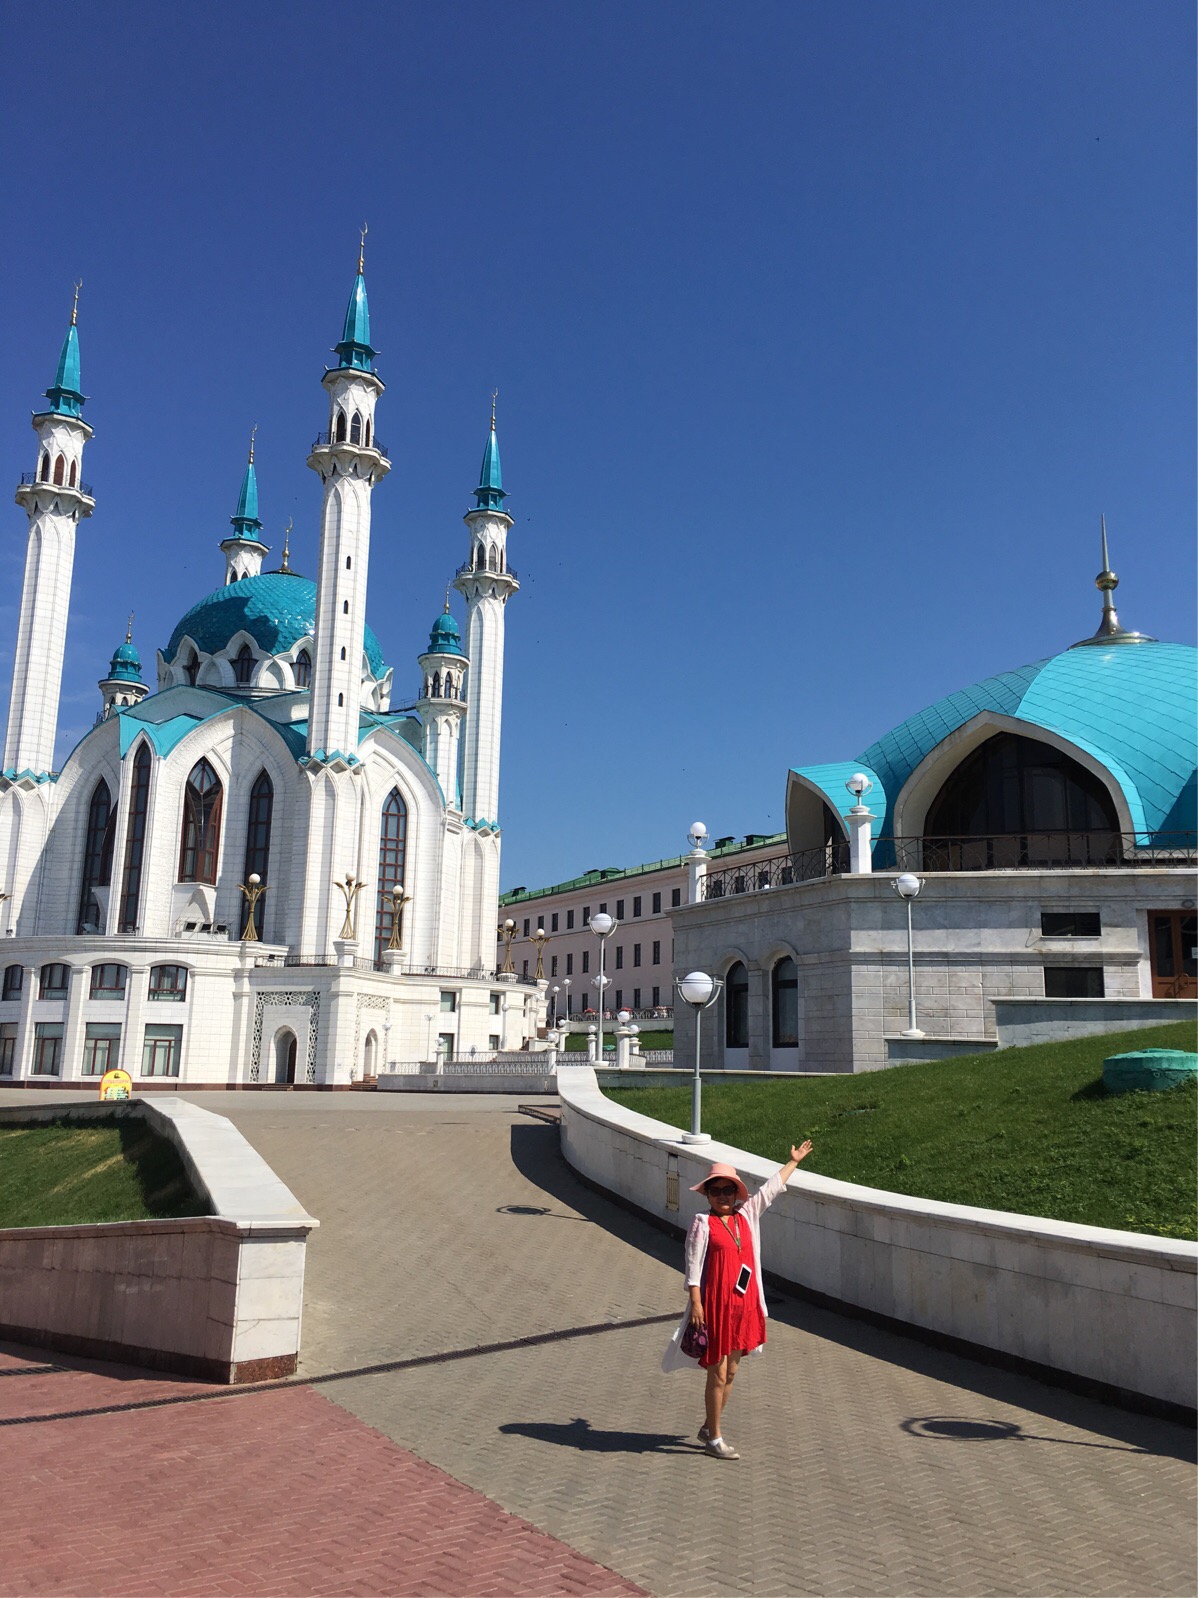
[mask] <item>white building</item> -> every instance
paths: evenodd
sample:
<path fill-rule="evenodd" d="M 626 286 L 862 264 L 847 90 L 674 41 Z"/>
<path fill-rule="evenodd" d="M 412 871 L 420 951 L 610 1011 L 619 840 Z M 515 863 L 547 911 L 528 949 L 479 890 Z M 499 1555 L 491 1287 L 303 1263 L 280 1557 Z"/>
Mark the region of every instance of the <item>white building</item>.
<path fill-rule="evenodd" d="M 506 560 L 509 528 L 493 416 L 456 588 L 466 606 L 466 646 L 446 604 L 419 659 L 414 710 L 391 710 L 392 674 L 366 621 L 372 496 L 392 467 L 374 424 L 384 384 L 376 374 L 361 256 L 335 364 L 324 376 L 327 423 L 307 458 L 322 490 L 319 566 L 314 582 L 290 570 L 286 544 L 279 568 L 268 572 L 252 447 L 231 532 L 223 539 L 224 583 L 186 612 L 157 656 L 157 692 L 151 692 L 129 635 L 102 680 L 99 720 L 57 771 L 53 759 L 76 530 L 96 506 L 81 473 L 88 440 L 75 312 L 45 408 L 33 414 L 37 461 L 16 492 L 30 524 L 0 795 L 0 922 L 7 936 L 0 982 L 0 1078 L 27 1085 L 91 1081 L 119 1063 L 143 1086 L 290 1083 L 331 1085 L 374 1074 L 383 1062 L 520 1047 L 543 1023 L 543 985 L 494 975 L 500 851 L 498 808 L 505 605 L 519 585 Z"/>

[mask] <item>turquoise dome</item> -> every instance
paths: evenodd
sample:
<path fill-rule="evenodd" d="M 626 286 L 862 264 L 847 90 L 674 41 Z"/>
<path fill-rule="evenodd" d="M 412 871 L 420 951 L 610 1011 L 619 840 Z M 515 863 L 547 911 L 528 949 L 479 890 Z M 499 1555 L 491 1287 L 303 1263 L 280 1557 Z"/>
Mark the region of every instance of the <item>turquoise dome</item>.
<path fill-rule="evenodd" d="M 120 680 L 141 683 L 141 663 L 135 646 L 130 642 L 124 642 L 115 650 L 110 663 L 109 680 Z"/>
<path fill-rule="evenodd" d="M 1027 724 L 1031 737 L 1037 727 L 1053 733 L 1094 757 L 1122 789 L 1136 832 L 1174 833 L 1198 830 L 1198 650 L 1191 646 L 1149 641 L 1137 643 L 1089 644 L 984 680 L 945 697 L 886 733 L 854 761 L 793 769 L 825 794 L 831 807 L 844 817 L 855 800 L 842 786 L 852 772 L 863 769 L 875 784 L 866 801 L 875 817 L 874 835 L 881 836 L 900 792 L 920 762 L 947 737 L 981 712 L 996 712 Z"/>
<path fill-rule="evenodd" d="M 430 632 L 428 653 L 443 653 L 462 656 L 462 648 L 460 631 L 453 617 L 447 612 L 438 616 Z"/>
<path fill-rule="evenodd" d="M 248 632 L 265 655 L 285 654 L 301 640 L 313 636 L 316 610 L 316 583 L 292 573 L 274 572 L 244 579 L 214 591 L 189 610 L 177 624 L 163 653 L 168 662 L 174 661 L 184 636 L 190 636 L 200 651 L 210 654 L 222 651 L 239 631 Z M 386 669 L 379 643 L 370 626 L 365 627 L 364 647 L 371 672 L 376 679 L 383 677 Z"/>

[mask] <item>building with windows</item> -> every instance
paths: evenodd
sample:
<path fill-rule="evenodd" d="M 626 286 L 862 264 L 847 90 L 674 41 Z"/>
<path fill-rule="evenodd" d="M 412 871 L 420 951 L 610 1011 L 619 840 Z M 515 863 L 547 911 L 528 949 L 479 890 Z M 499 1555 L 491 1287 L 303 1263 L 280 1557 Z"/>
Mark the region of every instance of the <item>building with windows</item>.
<path fill-rule="evenodd" d="M 374 421 L 384 385 L 376 371 L 361 256 L 333 366 L 323 373 L 325 423 L 306 459 L 322 485 L 319 560 L 314 580 L 291 570 L 287 541 L 278 567 L 269 571 L 252 444 L 230 530 L 220 542 L 224 581 L 180 618 L 156 660 L 156 692 L 146 683 L 130 629 L 101 680 L 98 722 L 56 770 L 54 751 L 75 539 L 97 503 L 81 473 L 89 439 L 75 311 L 46 404 L 33 415 L 36 462 L 16 491 L 30 525 L 0 791 L 0 922 L 5 934 L 0 987 L 0 1079 L 25 1084 L 90 1081 L 118 1062 L 142 1085 L 347 1084 L 391 1061 L 519 1047 L 543 1022 L 543 985 L 495 975 L 500 840 L 498 794 L 506 602 L 520 586 L 507 560 L 508 529 L 494 412 L 455 587 L 465 606 L 465 638 L 446 603 L 413 670 L 413 704 L 393 709 L 393 672 L 366 620 L 373 493 L 392 468 Z"/>
<path fill-rule="evenodd" d="M 793 768 L 787 778 L 785 846 L 750 870 L 713 860 L 695 895 L 673 914 L 676 971 L 706 970 L 725 984 L 702 1037 L 704 1064 L 717 1068 L 853 1071 L 993 1047 L 998 1033 L 1079 1027 L 1094 1031 L 1152 1023 L 1152 1003 L 1198 996 L 1198 917 L 1195 910 L 1197 651 L 1125 630 L 1117 619 L 1104 525 L 1101 623 L 1096 633 L 1060 653 L 966 687 L 904 721 L 851 761 Z M 893 888 L 903 872 L 918 879 L 908 944 L 907 907 Z M 693 1019 L 680 1010 L 675 1031 L 679 1049 L 693 1049 Z"/>

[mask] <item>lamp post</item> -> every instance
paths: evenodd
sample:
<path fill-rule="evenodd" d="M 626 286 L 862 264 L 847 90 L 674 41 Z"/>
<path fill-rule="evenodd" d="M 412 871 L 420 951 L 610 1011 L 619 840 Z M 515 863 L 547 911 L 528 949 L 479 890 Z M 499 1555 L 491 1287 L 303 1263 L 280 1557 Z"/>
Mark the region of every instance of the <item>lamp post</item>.
<path fill-rule="evenodd" d="M 411 901 L 411 896 L 404 893 L 401 886 L 383 890 L 382 897 L 390 905 L 392 921 L 386 949 L 397 952 L 402 950 L 402 914 L 404 906 Z"/>
<path fill-rule="evenodd" d="M 894 889 L 904 901 L 906 906 L 909 986 L 908 1001 L 908 1028 L 901 1033 L 902 1038 L 917 1040 L 924 1038 L 925 1034 L 917 1025 L 914 976 L 912 914 L 912 903 L 922 890 L 923 882 L 915 873 L 902 873 L 891 883 Z"/>
<path fill-rule="evenodd" d="M 498 930 L 505 943 L 505 958 L 499 974 L 515 976 L 511 956 L 511 946 L 516 934 L 516 923 L 514 919 L 508 918 L 500 924 Z"/>
<path fill-rule="evenodd" d="M 259 873 L 250 873 L 246 884 L 238 884 L 239 888 L 247 902 L 247 916 L 246 927 L 242 935 L 242 941 L 259 941 L 259 936 L 255 922 L 257 904 L 262 895 L 268 890 L 262 883 Z"/>
<path fill-rule="evenodd" d="M 389 1018 L 383 1023 L 384 1039 L 384 1069 L 388 1068 L 390 1063 L 389 1048 L 389 1036 L 392 1024 Z"/>
<path fill-rule="evenodd" d="M 603 1065 L 603 1030 L 605 989 L 607 982 L 604 971 L 606 942 L 616 928 L 617 923 L 609 914 L 601 911 L 590 919 L 590 928 L 599 940 L 599 969 L 596 984 L 599 996 L 598 1015 L 598 1064 Z"/>
<path fill-rule="evenodd" d="M 701 1132 L 701 1073 L 700 1068 L 701 1016 L 704 1010 L 714 1004 L 724 986 L 724 982 L 700 971 L 695 971 L 675 981 L 676 992 L 694 1010 L 696 1027 L 694 1074 L 692 1088 L 692 1131 L 683 1134 L 682 1141 L 688 1143 L 699 1143 L 709 1141 L 709 1135 Z"/>
<path fill-rule="evenodd" d="M 539 981 L 544 977 L 543 965 L 545 944 L 549 941 L 549 935 L 542 926 L 538 926 L 529 941 L 533 943 L 537 950 L 536 967 L 534 980 Z"/>
<path fill-rule="evenodd" d="M 560 992 L 560 986 L 556 984 L 552 986 L 553 1004 L 552 1024 L 556 1029 L 559 1019 L 558 1013 L 559 1005 L 558 996 Z"/>
<path fill-rule="evenodd" d="M 567 1022 L 570 1020 L 570 989 L 573 982 L 568 976 L 562 984 L 565 992 L 565 1018 Z"/>

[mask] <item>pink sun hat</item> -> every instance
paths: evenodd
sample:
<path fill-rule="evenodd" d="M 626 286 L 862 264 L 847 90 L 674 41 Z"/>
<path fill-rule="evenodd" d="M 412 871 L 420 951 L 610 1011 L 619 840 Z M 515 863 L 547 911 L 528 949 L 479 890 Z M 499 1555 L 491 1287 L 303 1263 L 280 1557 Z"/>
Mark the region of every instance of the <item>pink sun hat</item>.
<path fill-rule="evenodd" d="M 706 1177 L 699 1183 L 691 1187 L 691 1191 L 703 1192 L 710 1181 L 718 1179 L 726 1179 L 735 1182 L 738 1188 L 741 1203 L 747 1202 L 749 1195 L 746 1186 L 733 1166 L 725 1163 L 718 1162 L 712 1164 Z"/>

